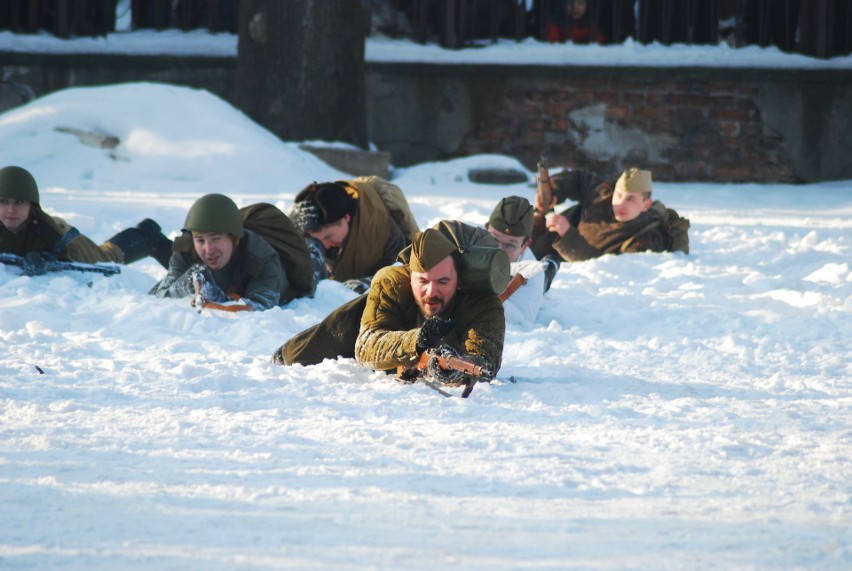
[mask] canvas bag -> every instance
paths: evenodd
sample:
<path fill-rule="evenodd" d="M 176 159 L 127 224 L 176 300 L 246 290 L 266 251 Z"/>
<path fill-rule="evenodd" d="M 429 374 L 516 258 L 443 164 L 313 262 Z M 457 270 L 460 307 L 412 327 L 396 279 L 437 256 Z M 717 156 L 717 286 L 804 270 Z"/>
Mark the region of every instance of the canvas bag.
<path fill-rule="evenodd" d="M 472 246 L 461 250 L 461 267 L 459 275 L 459 285 L 462 289 L 478 293 L 491 293 L 499 295 L 503 293 L 511 280 L 510 263 L 508 256 L 505 251 L 497 247 Z"/>
<path fill-rule="evenodd" d="M 304 239 L 301 234 L 289 218 L 279 209 L 272 204 L 264 203 L 257 203 L 239 209 L 244 228 L 256 233 L 266 240 L 276 251 L 287 274 L 289 284 L 286 296 L 288 300 L 296 297 L 313 295 L 316 286 L 313 275 L 313 267 L 309 251 Z"/>

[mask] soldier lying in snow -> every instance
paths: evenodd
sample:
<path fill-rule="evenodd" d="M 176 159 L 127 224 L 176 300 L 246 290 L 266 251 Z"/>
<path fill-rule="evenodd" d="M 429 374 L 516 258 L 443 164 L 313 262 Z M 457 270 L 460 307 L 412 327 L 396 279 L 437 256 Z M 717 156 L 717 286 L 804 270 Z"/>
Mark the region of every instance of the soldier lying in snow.
<path fill-rule="evenodd" d="M 412 236 L 419 230 L 401 189 L 380 177 L 371 176 L 341 181 L 310 184 L 297 195 L 290 216 L 293 222 L 309 238 L 321 242 L 324 252 L 327 278 L 341 282 L 358 293 L 366 291 L 374 274 L 380 269 L 394 263 L 399 252 L 410 243 Z"/>
<path fill-rule="evenodd" d="M 145 219 L 136 227 L 123 230 L 99 246 L 76 229 L 60 218 L 49 215 L 41 209 L 38 187 L 34 178 L 26 169 L 16 166 L 8 166 L 0 170 L 0 252 L 23 256 L 30 268 L 25 268 L 25 273 L 33 275 L 40 273 L 39 266 L 57 260 L 65 260 L 90 264 L 100 262 L 128 264 L 152 255 L 162 266 L 167 267 L 172 247 L 171 241 L 161 233 L 159 226 L 153 220 Z"/>
<path fill-rule="evenodd" d="M 583 261 L 604 255 L 648 251 L 659 252 L 680 250 L 688 253 L 688 221 L 658 201 L 651 201 L 652 183 L 650 171 L 632 168 L 627 170 L 616 180 L 603 180 L 584 170 L 566 170 L 539 182 L 552 188 L 551 204 L 542 204 L 541 193 L 537 194 L 534 234 L 532 248 L 537 258 L 541 259 L 548 254 L 556 254 L 566 261 Z M 545 215 L 566 198 L 579 203 L 560 214 Z"/>
<path fill-rule="evenodd" d="M 208 194 L 197 200 L 189 210 L 183 229 L 184 234 L 176 240 L 167 276 L 153 288 L 151 293 L 161 297 L 192 297 L 192 305 L 200 311 L 204 307 L 231 311 L 254 310 L 266 310 L 289 301 L 294 295 L 287 272 L 276 249 L 258 234 L 245 228 L 241 212 L 231 199 L 221 194 Z M 296 253 L 304 258 L 307 274 L 311 276 L 311 259 L 306 247 L 300 242 L 301 251 Z M 309 296 L 313 291 L 300 292 Z"/>

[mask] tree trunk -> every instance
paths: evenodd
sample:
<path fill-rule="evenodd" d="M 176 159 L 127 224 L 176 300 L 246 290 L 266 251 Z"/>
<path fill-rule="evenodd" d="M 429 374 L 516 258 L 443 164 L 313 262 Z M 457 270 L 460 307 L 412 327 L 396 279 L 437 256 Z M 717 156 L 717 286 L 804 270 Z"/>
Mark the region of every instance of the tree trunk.
<path fill-rule="evenodd" d="M 240 0 L 236 97 L 243 112 L 284 140 L 298 141 L 311 140 L 344 141 L 363 148 L 367 146 L 365 67 L 364 58 L 365 24 L 362 0 Z"/>

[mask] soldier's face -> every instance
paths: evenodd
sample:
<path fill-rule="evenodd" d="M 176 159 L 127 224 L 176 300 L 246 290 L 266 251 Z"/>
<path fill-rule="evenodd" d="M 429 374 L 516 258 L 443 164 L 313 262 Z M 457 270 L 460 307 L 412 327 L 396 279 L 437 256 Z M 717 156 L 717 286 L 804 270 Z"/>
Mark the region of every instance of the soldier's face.
<path fill-rule="evenodd" d="M 343 243 L 349 232 L 349 227 L 350 215 L 346 214 L 345 216 L 336 222 L 323 226 L 316 230 L 309 230 L 308 234 L 321 242 L 326 250 L 342 247 Z"/>
<path fill-rule="evenodd" d="M 423 316 L 427 318 L 441 314 L 452 300 L 458 290 L 458 276 L 452 256 L 448 256 L 426 272 L 411 272 L 410 282 L 414 298 Z"/>
<path fill-rule="evenodd" d="M 29 201 L 6 198 L 0 198 L 0 221 L 6 229 L 13 233 L 18 231 L 29 217 L 31 206 Z"/>
<path fill-rule="evenodd" d="M 634 219 L 650 208 L 652 202 L 650 198 L 646 199 L 642 193 L 636 192 L 626 192 L 621 189 L 614 191 L 612 202 L 614 216 L 617 221 L 622 222 L 626 222 Z"/>
<path fill-rule="evenodd" d="M 227 233 L 205 233 L 193 232 L 193 239 L 195 250 L 199 257 L 206 266 L 213 270 L 219 270 L 225 267 L 232 257 L 235 249 L 240 239 Z"/>
<path fill-rule="evenodd" d="M 525 238 L 506 235 L 499 232 L 487 225 L 487 230 L 495 239 L 507 255 L 511 262 L 517 262 L 520 257 L 532 241 Z"/>

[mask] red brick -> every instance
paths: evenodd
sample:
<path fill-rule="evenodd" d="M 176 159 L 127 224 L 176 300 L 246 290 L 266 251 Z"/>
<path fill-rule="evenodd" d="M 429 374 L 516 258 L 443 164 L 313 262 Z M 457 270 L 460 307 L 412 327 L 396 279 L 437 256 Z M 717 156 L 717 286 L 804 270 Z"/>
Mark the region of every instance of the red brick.
<path fill-rule="evenodd" d="M 606 119 L 612 120 L 619 119 L 624 119 L 630 117 L 631 113 L 631 110 L 629 106 L 619 105 L 608 105 L 605 114 Z"/>
<path fill-rule="evenodd" d="M 752 117 L 752 113 L 747 110 L 724 108 L 717 108 L 712 110 L 710 116 L 717 119 L 733 121 L 749 121 Z"/>

